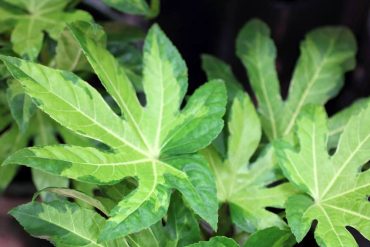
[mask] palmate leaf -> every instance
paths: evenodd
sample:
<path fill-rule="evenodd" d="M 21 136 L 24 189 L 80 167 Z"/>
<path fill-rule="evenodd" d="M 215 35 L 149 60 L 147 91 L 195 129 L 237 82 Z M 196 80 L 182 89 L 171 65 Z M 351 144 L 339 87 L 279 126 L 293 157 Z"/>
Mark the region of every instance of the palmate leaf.
<path fill-rule="evenodd" d="M 78 10 L 74 11 L 65 11 L 65 9 L 72 0 L 5 0 L 4 3 L 0 4 L 0 12 L 2 16 L 0 19 L 0 24 L 7 24 L 12 29 L 11 36 L 11 41 L 13 45 L 13 50 L 23 57 L 33 60 L 37 57 L 42 47 L 44 36 L 44 32 L 48 33 L 50 37 L 56 40 L 65 27 L 66 23 L 81 20 L 87 21 L 92 20 L 91 16 L 86 12 Z"/>
<path fill-rule="evenodd" d="M 286 207 L 288 222 L 297 240 L 301 241 L 311 226 L 313 220 L 317 220 L 317 226 L 315 232 L 315 238 L 320 246 L 358 246 L 346 227 L 350 226 L 358 230 L 365 238 L 370 239 L 370 204 L 368 200 L 370 192 L 370 170 L 361 171 L 361 169 L 370 158 L 370 133 L 369 129 L 370 119 L 370 107 L 368 106 L 357 115 L 351 118 L 342 133 L 335 153 L 331 157 L 327 150 L 327 139 L 328 135 L 327 118 L 323 108 L 311 106 L 302 113 L 297 121 L 297 137 L 299 141 L 299 151 L 280 142 L 276 144 L 280 164 L 289 180 L 299 188 L 302 194 L 294 196 L 288 199 Z"/>
<path fill-rule="evenodd" d="M 64 200 L 61 200 L 48 203 L 33 202 L 19 206 L 11 211 L 10 214 L 17 219 L 24 228 L 32 235 L 38 237 L 43 237 L 47 236 L 48 240 L 57 246 L 82 247 L 122 247 L 129 246 L 125 239 L 119 239 L 111 241 L 98 242 L 98 237 L 102 226 L 105 222 L 105 219 L 93 210 L 82 208 L 75 204 Z"/>
<path fill-rule="evenodd" d="M 258 110 L 264 132 L 270 141 L 291 134 L 296 118 L 304 106 L 311 103 L 324 104 L 337 93 L 342 86 L 344 73 L 354 68 L 355 63 L 356 43 L 352 34 L 348 29 L 341 27 L 328 27 L 318 28 L 308 33 L 300 46 L 301 54 L 297 62 L 292 78 L 287 99 L 284 101 L 281 96 L 279 82 L 275 66 L 276 48 L 270 36 L 270 31 L 266 24 L 259 20 L 255 19 L 246 24 L 241 30 L 237 39 L 237 54 L 245 66 L 247 70 L 250 83 L 258 102 Z M 203 59 L 203 67 L 212 79 L 227 77 L 234 85 L 237 81 L 226 63 L 206 55 Z M 224 76 L 220 77 L 220 71 L 225 71 Z M 230 85 L 229 88 L 235 91 L 235 87 Z"/>
<path fill-rule="evenodd" d="M 144 59 L 143 84 L 146 97 L 145 107 L 140 104 L 132 85 L 118 63 L 104 48 L 93 41 L 80 35 L 80 30 L 86 24 L 80 23 L 71 27 L 87 58 L 106 89 L 115 100 L 123 116 L 116 115 L 95 89 L 72 73 L 52 69 L 19 59 L 2 56 L 3 60 L 14 77 L 21 82 L 27 92 L 41 109 L 61 124 L 79 134 L 101 142 L 110 147 L 110 151 L 103 151 L 96 148 L 60 145 L 24 149 L 9 157 L 5 164 L 19 163 L 51 173 L 85 182 L 103 185 L 117 183 L 127 177 L 134 177 L 138 182 L 137 189 L 124 198 L 110 213 L 110 217 L 101 232 L 100 239 L 104 240 L 117 238 L 144 229 L 161 219 L 167 210 L 172 189 L 178 189 L 191 208 L 215 229 L 217 222 L 217 204 L 214 180 L 204 160 L 199 156 L 191 154 L 207 145 L 216 137 L 223 127 L 222 117 L 225 111 L 226 95 L 223 83 L 219 81 L 212 81 L 199 88 L 189 99 L 183 110 L 179 108 L 185 94 L 187 85 L 187 73 L 185 64 L 176 49 L 156 24 L 151 28 L 147 36 L 144 47 Z"/>
<path fill-rule="evenodd" d="M 290 134 L 296 119 L 302 108 L 307 104 L 313 103 L 318 104 L 324 104 L 337 93 L 343 84 L 343 76 L 346 71 L 353 69 L 355 62 L 354 58 L 356 50 L 356 43 L 352 34 L 348 29 L 340 27 L 325 27 L 316 29 L 308 33 L 300 46 L 301 54 L 297 62 L 292 78 L 289 90 L 289 94 L 286 101 L 282 101 L 280 94 L 280 89 L 275 67 L 276 49 L 270 37 L 270 32 L 267 26 L 262 22 L 258 20 L 252 20 L 243 27 L 237 39 L 237 53 L 240 58 L 247 69 L 250 82 L 258 100 L 259 110 L 261 116 L 263 128 L 270 140 Z"/>
<path fill-rule="evenodd" d="M 217 152 L 210 147 L 204 151 L 205 156 L 214 172 L 216 177 L 217 190 L 219 202 L 229 204 L 231 213 L 232 221 L 241 229 L 248 232 L 252 232 L 272 226 L 277 226 L 281 228 L 286 226 L 283 220 L 277 215 L 267 210 L 266 207 L 283 208 L 288 197 L 294 193 L 294 190 L 289 183 L 285 183 L 269 188 L 266 186 L 282 178 L 277 175 L 273 151 L 269 146 L 261 154 L 255 162 L 249 164 L 252 155 L 255 153 L 261 138 L 261 126 L 256 112 L 252 103 L 246 94 L 240 94 L 234 100 L 231 110 L 228 126 L 229 132 L 227 158 L 223 161 Z"/>

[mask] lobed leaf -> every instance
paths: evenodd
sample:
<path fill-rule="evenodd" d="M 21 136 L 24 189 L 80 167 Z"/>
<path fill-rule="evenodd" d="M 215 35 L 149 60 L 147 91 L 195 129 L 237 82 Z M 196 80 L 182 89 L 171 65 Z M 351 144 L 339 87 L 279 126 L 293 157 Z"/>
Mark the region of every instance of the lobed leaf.
<path fill-rule="evenodd" d="M 281 97 L 279 83 L 275 67 L 276 49 L 273 42 L 270 38 L 270 31 L 266 24 L 258 20 L 252 20 L 245 25 L 241 30 L 237 38 L 237 54 L 247 69 L 250 82 L 258 101 L 258 109 L 260 112 L 262 125 L 267 136 L 271 139 L 278 137 L 280 132 L 278 124 L 280 120 L 282 107 L 283 103 Z"/>
<path fill-rule="evenodd" d="M 61 200 L 45 203 L 33 202 L 19 206 L 12 210 L 10 214 L 17 219 L 27 232 L 34 236 L 39 237 L 48 236 L 50 241 L 57 246 L 68 246 L 111 247 L 116 246 L 118 247 L 125 246 L 125 240 L 98 242 L 98 237 L 101 227 L 104 223 L 105 219 L 97 213 L 89 209 L 82 208 L 71 202 Z"/>
<path fill-rule="evenodd" d="M 369 131 L 367 126 L 370 122 L 370 107 L 367 107 L 358 114 L 350 119 L 341 136 L 335 154 L 329 155 L 327 149 L 327 139 L 328 135 L 327 118 L 323 108 L 310 106 L 300 116 L 297 122 L 297 136 L 299 141 L 300 151 L 288 147 L 283 144 L 277 144 L 280 164 L 289 180 L 297 186 L 303 194 L 294 196 L 289 199 L 286 206 L 288 222 L 298 241 L 301 241 L 309 229 L 313 220 L 318 222 L 315 232 L 315 238 L 320 246 L 358 246 L 346 227 L 350 226 L 358 230 L 365 238 L 370 239 L 370 220 L 370 207 L 368 196 L 370 191 L 369 180 L 369 170 L 361 171 L 361 169 L 370 158 L 368 151 L 370 147 Z"/>
<path fill-rule="evenodd" d="M 295 192 L 291 185 L 286 182 L 270 188 L 266 187 L 282 178 L 278 176 L 274 155 L 271 148 L 267 147 L 259 156 L 256 161 L 250 164 L 251 156 L 255 153 L 261 137 L 261 126 L 253 105 L 249 98 L 245 93 L 235 98 L 231 109 L 230 118 L 228 124 L 229 133 L 227 158 L 224 161 L 215 150 L 210 147 L 203 151 L 216 177 L 217 193 L 219 202 L 229 204 L 233 223 L 243 230 L 248 232 L 252 232 L 272 226 L 285 227 L 284 221 L 277 215 L 267 210 L 267 207 L 283 208 L 287 198 Z"/>
<path fill-rule="evenodd" d="M 300 47 L 301 53 L 293 73 L 287 99 L 283 100 L 281 96 L 279 82 L 275 64 L 276 54 L 276 48 L 270 36 L 270 31 L 267 25 L 258 19 L 254 19 L 245 24 L 238 35 L 236 45 L 237 49 L 236 53 L 246 67 L 248 78 L 258 102 L 258 110 L 261 120 L 263 131 L 270 141 L 291 134 L 296 119 L 304 106 L 308 104 L 324 104 L 336 94 L 342 86 L 345 73 L 354 68 L 355 63 L 356 43 L 352 33 L 344 27 L 325 27 L 315 29 L 307 34 Z M 237 85 L 238 81 L 232 73 L 228 65 L 217 59 L 210 57 L 203 57 L 203 68 L 211 78 L 221 78 L 229 81 L 229 85 Z M 229 93 L 233 94 L 237 86 L 229 86 Z"/>
<path fill-rule="evenodd" d="M 206 146 L 216 137 L 223 127 L 222 116 L 225 110 L 226 94 L 223 83 L 216 81 L 207 83 L 191 96 L 184 109 L 179 109 L 186 92 L 187 84 L 186 66 L 176 49 L 156 25 L 151 28 L 147 36 L 144 47 L 144 62 L 143 83 L 146 100 L 145 107 L 140 103 L 130 81 L 116 60 L 99 44 L 81 35 L 80 30 L 84 24 L 78 23 L 70 27 L 91 65 L 107 90 L 111 94 L 121 110 L 122 116 L 116 115 L 97 91 L 87 83 L 72 73 L 53 69 L 19 59 L 3 56 L 1 57 L 14 77 L 21 83 L 38 107 L 62 125 L 78 134 L 103 143 L 109 148 L 104 151 L 94 147 L 86 147 L 62 145 L 39 147 L 20 150 L 8 158 L 5 164 L 23 164 L 49 173 L 66 177 L 89 183 L 106 185 L 118 183 L 126 178 L 134 178 L 138 184 L 137 188 L 123 199 L 112 209 L 99 237 L 101 241 L 119 238 L 146 228 L 160 220 L 167 211 L 172 190 L 177 189 L 194 211 L 214 228 L 217 224 L 217 204 L 214 180 L 203 159 L 190 154 Z M 216 97 L 209 97 L 212 92 Z"/>
<path fill-rule="evenodd" d="M 67 5 L 72 0 L 16 0 L 5 0 L 6 3 L 0 5 L 0 13 L 3 13 L 0 23 L 9 23 L 8 25 L 13 29 L 11 33 L 11 41 L 13 46 L 13 50 L 21 56 L 32 60 L 36 59 L 41 50 L 44 38 L 44 32 L 47 32 L 55 41 L 63 30 L 66 24 L 78 20 L 90 21 L 93 18 L 86 12 L 78 10 L 69 12 L 65 11 Z"/>

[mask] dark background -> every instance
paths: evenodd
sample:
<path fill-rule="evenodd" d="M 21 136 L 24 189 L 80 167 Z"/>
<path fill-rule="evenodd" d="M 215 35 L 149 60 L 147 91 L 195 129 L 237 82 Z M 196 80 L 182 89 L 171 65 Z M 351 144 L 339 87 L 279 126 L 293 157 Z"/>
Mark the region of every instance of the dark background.
<path fill-rule="evenodd" d="M 245 71 L 235 54 L 235 39 L 241 27 L 249 20 L 256 17 L 266 22 L 269 26 L 278 51 L 277 67 L 281 84 L 283 96 L 288 88 L 292 72 L 299 54 L 299 45 L 305 34 L 314 28 L 326 25 L 343 25 L 349 27 L 355 35 L 358 41 L 357 66 L 355 71 L 347 74 L 345 86 L 338 97 L 330 102 L 327 106 L 329 113 L 333 113 L 349 104 L 358 98 L 370 95 L 370 37 L 369 0 L 189 0 L 185 1 L 163 0 L 160 15 L 156 20 L 179 49 L 189 67 L 190 87 L 193 89 L 207 80 L 201 68 L 200 54 L 209 53 L 223 59 L 231 65 L 238 78 L 243 82 L 246 89 L 251 93 Z"/>
<path fill-rule="evenodd" d="M 251 93 L 245 71 L 235 54 L 235 39 L 240 28 L 249 20 L 256 17 L 261 19 L 269 25 L 278 50 L 277 66 L 283 94 L 284 96 L 288 88 L 292 72 L 299 54 L 299 44 L 307 32 L 316 27 L 327 25 L 343 25 L 349 27 L 355 35 L 358 42 L 357 67 L 353 72 L 347 73 L 345 86 L 337 97 L 327 104 L 329 115 L 348 105 L 356 99 L 370 95 L 370 18 L 369 14 L 370 0 L 161 0 L 161 12 L 157 18 L 151 21 L 136 17 L 125 15 L 105 8 L 101 5 L 99 0 L 84 0 L 78 7 L 90 11 L 97 20 L 107 20 L 107 16 L 118 21 L 128 22 L 148 28 L 153 21 L 158 23 L 177 47 L 187 63 L 189 70 L 189 86 L 191 91 L 206 81 L 205 75 L 201 68 L 200 54 L 207 53 L 217 56 L 231 65 L 238 78 L 242 81 L 247 91 Z M 16 222 L 4 216 L 8 210 L 17 204 L 28 202 L 34 191 L 31 181 L 24 181 L 23 177 L 29 177 L 26 171 L 22 171 L 0 202 L 0 247 L 14 247 L 49 246 L 46 241 L 39 241 L 30 237 L 22 231 Z M 364 239 L 359 233 L 352 229 L 351 230 L 361 246 L 370 246 L 369 242 Z M 311 232 L 299 246 L 316 246 Z"/>

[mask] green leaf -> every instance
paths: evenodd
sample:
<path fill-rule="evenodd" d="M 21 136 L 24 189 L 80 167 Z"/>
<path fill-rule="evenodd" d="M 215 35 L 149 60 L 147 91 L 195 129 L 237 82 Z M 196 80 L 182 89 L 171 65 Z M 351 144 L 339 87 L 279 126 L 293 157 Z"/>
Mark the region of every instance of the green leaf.
<path fill-rule="evenodd" d="M 172 196 L 170 205 L 166 219 L 163 219 L 165 222 L 164 226 L 161 221 L 149 228 L 136 234 L 129 235 L 127 238 L 129 243 L 134 242 L 133 246 L 148 247 L 158 246 L 159 247 L 163 246 L 170 247 L 182 247 L 200 240 L 200 229 L 196 218 L 192 211 L 185 205 L 179 193 L 176 193 Z"/>
<path fill-rule="evenodd" d="M 247 241 L 244 245 L 244 247 L 289 247 L 294 246 L 296 242 L 295 241 L 294 237 L 290 231 L 286 229 L 280 229 L 276 227 L 270 227 L 272 228 L 267 228 L 256 232 L 249 237 Z"/>
<path fill-rule="evenodd" d="M 330 118 L 328 124 L 329 131 L 328 138 L 329 138 L 328 143 L 328 148 L 331 149 L 336 147 L 338 143 L 339 138 L 341 134 L 348 122 L 351 117 L 356 115 L 363 109 L 367 106 L 369 102 L 369 98 L 364 98 L 356 101 L 351 105 L 340 111 Z"/>
<path fill-rule="evenodd" d="M 20 130 L 23 134 L 27 130 L 29 123 L 32 117 L 35 112 L 36 108 L 29 96 L 25 94 L 23 89 L 20 83 L 14 80 L 12 80 L 9 85 L 7 92 L 7 96 L 10 108 L 12 115 L 16 122 Z"/>
<path fill-rule="evenodd" d="M 19 0 L 15 1 L 11 0 L 5 0 L 11 5 L 0 5 L 0 13 L 4 12 L 7 16 L 0 20 L 0 24 L 4 23 L 12 23 L 11 41 L 13 45 L 13 50 L 20 55 L 32 60 L 36 59 L 42 47 L 44 36 L 44 32 L 47 32 L 53 40 L 57 40 L 59 35 L 63 30 L 66 24 L 74 21 L 81 20 L 90 21 L 92 18 L 88 13 L 80 10 L 68 12 L 64 10 L 71 0 Z"/>
<path fill-rule="evenodd" d="M 199 226 L 197 220 L 192 212 L 189 208 L 184 205 L 184 202 L 179 195 L 180 194 L 175 194 L 172 198 L 167 217 L 168 219 L 164 228 L 164 233 L 167 239 L 162 245 L 163 247 L 166 242 L 166 246 L 185 246 L 192 243 L 196 242 L 200 240 L 200 231 Z"/>
<path fill-rule="evenodd" d="M 247 23 L 241 30 L 237 39 L 237 53 L 247 70 L 250 82 L 258 101 L 258 110 L 260 114 L 263 129 L 269 139 L 273 140 L 279 137 L 283 137 L 290 134 L 298 115 L 306 104 L 324 104 L 331 98 L 336 95 L 343 84 L 344 74 L 353 68 L 355 64 L 356 42 L 351 32 L 347 29 L 343 27 L 328 27 L 318 28 L 308 33 L 305 38 L 300 47 L 301 53 L 294 71 L 288 94 L 287 100 L 283 101 L 281 97 L 278 78 L 275 67 L 276 49 L 273 42 L 270 37 L 270 31 L 265 23 L 256 19 Z"/>
<path fill-rule="evenodd" d="M 265 24 L 259 20 L 252 20 L 243 27 L 240 32 L 237 39 L 237 52 L 238 56 L 242 61 L 248 71 L 248 75 L 250 82 L 258 101 L 258 107 L 261 117 L 261 122 L 265 132 L 270 139 L 273 139 L 279 136 L 279 129 L 278 122 L 280 121 L 282 106 L 283 103 L 280 94 L 280 90 L 279 83 L 275 67 L 276 49 L 273 42 L 270 37 L 270 31 L 266 24 Z"/>
<path fill-rule="evenodd" d="M 79 45 L 73 37 L 69 31 L 65 30 L 61 34 L 58 40 L 56 48 L 55 65 L 56 68 L 71 71 L 81 71 L 89 69 L 89 65 L 86 59 L 83 55 L 82 50 Z"/>
<path fill-rule="evenodd" d="M 57 42 L 55 60 L 55 67 L 59 69 L 70 71 L 90 71 L 91 69 L 89 64 L 84 55 L 79 43 L 77 42 L 72 33 L 68 30 L 64 30 L 60 35 Z M 85 30 L 81 30 L 83 34 L 94 40 L 99 43 L 105 44 L 106 37 L 104 32 L 101 27 L 94 23 L 85 26 Z"/>
<path fill-rule="evenodd" d="M 131 14 L 138 15 L 143 15 L 149 18 L 153 18 L 155 17 L 159 14 L 160 0 L 151 0 L 150 5 L 150 7 L 148 4 L 146 0 L 103 0 L 104 3 L 120 11 Z"/>
<path fill-rule="evenodd" d="M 15 208 L 10 213 L 31 235 L 42 238 L 48 237 L 49 240 L 57 246 L 85 246 L 98 247 L 123 246 L 124 240 L 119 244 L 112 242 L 98 242 L 98 236 L 102 225 L 104 225 L 105 219 L 94 211 L 82 208 L 73 203 L 66 201 L 52 201 L 54 202 L 46 203 L 32 202 Z"/>
<path fill-rule="evenodd" d="M 187 85 L 186 66 L 176 49 L 157 26 L 151 28 L 146 39 L 144 49 L 144 77 L 143 82 L 146 98 L 146 107 L 141 105 L 131 84 L 124 72 L 111 55 L 103 48 L 92 41 L 79 36 L 78 26 L 71 28 L 85 53 L 91 65 L 107 90 L 115 100 L 122 112 L 121 116 L 116 115 L 95 89 L 72 73 L 48 68 L 41 65 L 10 57 L 1 57 L 14 77 L 24 86 L 26 93 L 32 97 L 37 106 L 62 125 L 79 134 L 85 136 L 109 146 L 108 151 L 90 147 L 61 145 L 31 148 L 20 150 L 8 158 L 5 164 L 23 164 L 50 173 L 90 183 L 104 185 L 115 184 L 129 177 L 136 179 L 139 186 L 113 208 L 100 236 L 100 240 L 114 239 L 146 228 L 158 221 L 165 215 L 169 204 L 172 188 L 180 191 L 184 199 L 198 215 L 204 219 L 215 229 L 217 222 L 217 203 L 214 180 L 204 160 L 197 156 L 189 154 L 205 147 L 216 137 L 223 127 L 222 118 L 225 110 L 226 94 L 224 84 L 218 81 L 209 82 L 195 92 L 183 110 L 179 110 Z M 217 95 L 218 99 L 209 99 L 204 88 Z M 183 150 L 173 148 L 187 142 L 187 147 Z M 209 117 L 215 121 L 211 126 L 206 126 Z M 99 57 L 100 65 L 94 61 Z M 194 103 L 203 103 L 200 107 Z M 187 124 L 191 130 L 184 128 Z M 192 134 L 184 136 L 183 132 Z"/>
<path fill-rule="evenodd" d="M 208 241 L 202 241 L 198 243 L 194 244 L 188 245 L 188 247 L 239 247 L 239 245 L 232 239 L 225 237 L 221 236 L 217 236 L 212 238 Z"/>
<path fill-rule="evenodd" d="M 27 144 L 27 133 L 21 134 L 18 128 L 15 123 L 13 123 L 11 115 L 8 106 L 6 96 L 4 92 L 0 92 L 0 154 L 0 162 L 4 161 L 8 155 L 17 150 L 26 146 Z M 4 167 L 0 165 L 0 194 L 5 189 L 14 177 L 17 170 L 17 166 L 13 165 Z"/>
<path fill-rule="evenodd" d="M 315 232 L 315 238 L 320 246 L 357 246 L 356 242 L 346 227 L 350 226 L 358 230 L 365 238 L 370 239 L 370 205 L 368 201 L 370 190 L 370 170 L 361 171 L 361 169 L 370 158 L 368 151 L 370 147 L 370 134 L 368 126 L 370 122 L 370 107 L 361 110 L 359 114 L 352 117 L 344 129 L 339 141 L 335 154 L 329 155 L 327 149 L 327 139 L 328 135 L 327 118 L 323 107 L 309 106 L 300 116 L 297 122 L 297 135 L 300 147 L 298 151 L 281 143 L 277 145 L 280 164 L 289 180 L 297 186 L 305 195 L 298 195 L 289 199 L 287 203 L 287 212 L 288 222 L 298 241 L 301 241 L 309 229 L 313 220 L 317 220 L 317 226 Z"/>
<path fill-rule="evenodd" d="M 209 55 L 202 55 L 202 67 L 205 72 L 206 72 L 208 80 L 218 79 L 222 79 L 224 81 L 227 88 L 229 101 L 232 101 L 234 98 L 238 93 L 239 92 L 243 91 L 243 88 L 241 84 L 238 80 L 234 75 L 230 66 L 225 63 L 221 60 L 213 56 Z"/>
<path fill-rule="evenodd" d="M 224 161 L 217 152 L 210 147 L 203 151 L 216 177 L 217 192 L 219 202 L 229 204 L 231 213 L 232 220 L 238 227 L 247 232 L 251 232 L 273 226 L 285 227 L 284 221 L 277 215 L 267 210 L 266 207 L 284 208 L 284 204 L 287 198 L 295 192 L 290 183 L 284 183 L 268 188 L 267 185 L 277 182 L 282 177 L 278 175 L 275 158 L 273 151 L 270 146 L 260 153 L 256 161 L 250 164 L 250 158 L 255 153 L 261 138 L 261 126 L 256 112 L 252 103 L 247 94 L 242 94 L 235 98 L 231 110 L 230 118 L 228 124 L 229 133 L 227 158 Z"/>
<path fill-rule="evenodd" d="M 305 39 L 301 44 L 301 55 L 298 61 L 294 72 L 289 91 L 289 95 L 287 99 L 284 111 L 283 129 L 282 130 L 284 135 L 288 134 L 294 126 L 295 120 L 299 114 L 303 106 L 307 104 L 325 104 L 331 98 L 336 95 L 342 86 L 344 81 L 344 73 L 354 68 L 355 64 L 356 42 L 350 30 L 345 28 L 323 27 L 312 31 L 307 34 Z"/>

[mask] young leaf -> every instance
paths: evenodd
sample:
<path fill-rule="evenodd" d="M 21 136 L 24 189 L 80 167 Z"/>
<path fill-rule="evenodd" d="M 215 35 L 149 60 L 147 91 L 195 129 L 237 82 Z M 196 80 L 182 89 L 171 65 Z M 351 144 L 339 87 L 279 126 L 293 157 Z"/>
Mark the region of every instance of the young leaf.
<path fill-rule="evenodd" d="M 98 236 L 101 228 L 105 221 L 105 219 L 97 213 L 89 209 L 85 209 L 65 200 L 46 203 L 33 202 L 19 206 L 12 210 L 10 213 L 31 235 L 42 238 L 48 237 L 51 242 L 57 246 L 69 246 L 114 247 L 128 246 L 123 239 L 121 240 L 102 242 L 98 242 Z"/>
<path fill-rule="evenodd" d="M 131 14 L 139 15 L 143 15 L 150 18 L 154 18 L 155 17 L 159 14 L 160 0 L 151 0 L 150 3 L 150 7 L 148 4 L 146 0 L 103 0 L 104 3 L 120 11 L 125 12 Z"/>
<path fill-rule="evenodd" d="M 239 245 L 232 239 L 225 237 L 221 236 L 217 236 L 212 238 L 208 241 L 202 241 L 198 243 L 189 245 L 186 247 L 239 247 Z"/>
<path fill-rule="evenodd" d="M 172 189 L 178 189 L 192 209 L 215 229 L 217 222 L 217 203 L 213 178 L 204 161 L 198 156 L 190 154 L 206 146 L 216 137 L 223 127 L 222 117 L 225 111 L 226 97 L 225 87 L 221 81 L 211 81 L 200 88 L 191 96 L 183 111 L 178 110 L 186 92 L 187 82 L 186 66 L 176 49 L 156 25 L 150 29 L 144 45 L 144 89 L 146 97 L 145 108 L 141 105 L 131 84 L 123 70 L 108 52 L 93 41 L 80 36 L 79 29 L 81 23 L 71 28 L 92 66 L 106 88 L 121 109 L 122 116 L 116 115 L 96 90 L 72 73 L 52 69 L 19 59 L 1 56 L 12 74 L 25 88 L 27 94 L 31 96 L 40 108 L 61 124 L 79 134 L 101 142 L 110 147 L 107 152 L 96 148 L 62 145 L 23 149 L 10 156 L 4 164 L 22 164 L 51 173 L 85 182 L 99 184 L 114 184 L 128 177 L 134 177 L 138 183 L 137 189 L 123 199 L 110 213 L 111 218 L 107 221 L 100 235 L 101 240 L 114 239 L 146 228 L 161 219 L 167 210 Z"/>
<path fill-rule="evenodd" d="M 328 135 L 327 118 L 323 107 L 309 106 L 300 116 L 297 122 L 297 135 L 299 142 L 299 150 L 287 147 L 286 144 L 276 143 L 280 164 L 289 180 L 297 186 L 304 194 L 292 196 L 286 203 L 288 222 L 298 242 L 302 240 L 311 226 L 313 220 L 317 220 L 317 226 L 315 232 L 315 238 L 320 246 L 358 246 L 346 227 L 350 226 L 358 230 L 365 238 L 370 239 L 370 205 L 368 198 L 370 191 L 370 170 L 362 171 L 360 170 L 370 158 L 369 152 L 370 144 L 370 133 L 368 127 L 370 123 L 370 107 L 367 107 L 356 116 L 352 117 L 344 129 L 339 141 L 335 154 L 329 155 L 327 149 L 327 139 Z"/>
<path fill-rule="evenodd" d="M 67 23 L 80 20 L 90 21 L 92 18 L 88 13 L 80 10 L 68 12 L 63 11 L 71 0 L 19 0 L 15 1 L 11 0 L 5 0 L 8 4 L 4 4 L 0 5 L 0 13 L 5 13 L 3 18 L 0 18 L 0 24 L 5 23 L 11 23 L 13 29 L 11 35 L 11 41 L 13 45 L 13 50 L 23 57 L 33 60 L 37 57 L 42 47 L 44 36 L 44 32 L 48 33 L 55 41 Z"/>
<path fill-rule="evenodd" d="M 326 27 L 316 29 L 308 33 L 301 45 L 301 54 L 294 71 L 287 100 L 283 100 L 280 93 L 279 81 L 275 67 L 276 49 L 270 35 L 270 29 L 261 21 L 256 19 L 247 23 L 240 32 L 237 39 L 237 55 L 242 61 L 247 70 L 250 83 L 258 101 L 258 109 L 261 119 L 262 128 L 270 141 L 290 134 L 293 126 L 298 115 L 304 106 L 311 103 L 324 104 L 337 93 L 343 84 L 343 77 L 345 73 L 353 68 L 355 63 L 356 43 L 354 37 L 348 29 L 340 27 Z M 210 57 L 204 57 L 203 62 L 204 69 L 211 78 L 221 78 L 229 81 L 230 95 L 235 90 L 235 86 L 230 86 L 238 83 L 228 66 L 221 61 Z"/>
<path fill-rule="evenodd" d="M 254 163 L 249 164 L 251 156 L 255 153 L 261 138 L 261 128 L 259 119 L 252 103 L 247 94 L 242 94 L 234 99 L 228 124 L 229 134 L 227 159 L 223 161 L 216 151 L 211 148 L 207 148 L 204 153 L 216 177 L 217 191 L 219 202 L 226 203 L 230 205 L 231 216 L 234 223 L 240 228 L 248 232 L 252 232 L 272 226 L 284 227 L 285 223 L 279 216 L 265 209 L 267 207 L 283 208 L 287 198 L 295 192 L 289 183 L 283 183 L 274 187 L 268 188 L 266 186 L 281 179 L 276 173 L 275 159 L 271 148 L 267 147 L 266 149 Z"/>

